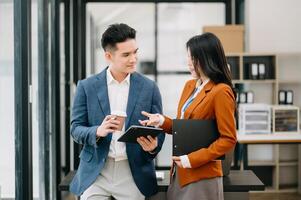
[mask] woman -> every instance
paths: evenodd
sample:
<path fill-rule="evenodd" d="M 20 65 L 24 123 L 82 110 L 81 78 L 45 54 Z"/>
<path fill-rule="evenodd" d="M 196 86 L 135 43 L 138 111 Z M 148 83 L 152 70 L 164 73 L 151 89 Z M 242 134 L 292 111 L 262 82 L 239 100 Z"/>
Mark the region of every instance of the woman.
<path fill-rule="evenodd" d="M 231 80 L 231 77 L 222 45 L 218 38 L 213 33 L 206 33 L 192 37 L 186 44 L 188 56 L 188 64 L 191 74 L 194 79 L 187 82 L 183 90 L 178 106 L 177 118 L 184 119 L 215 119 L 221 136 L 207 148 L 203 148 L 189 154 L 177 157 L 173 156 L 174 165 L 172 172 L 171 183 L 168 189 L 167 196 L 169 200 L 181 200 L 185 199 L 194 200 L 223 200 L 222 170 L 221 161 L 216 159 L 226 153 L 234 147 L 236 143 L 236 130 L 234 113 L 236 109 L 235 98 L 235 94 Z M 172 121 L 169 117 L 158 114 L 153 114 L 142 112 L 149 119 L 139 122 L 143 125 L 159 126 L 171 135 Z M 146 148 L 150 144 L 143 138 L 139 138 L 138 142 Z"/>

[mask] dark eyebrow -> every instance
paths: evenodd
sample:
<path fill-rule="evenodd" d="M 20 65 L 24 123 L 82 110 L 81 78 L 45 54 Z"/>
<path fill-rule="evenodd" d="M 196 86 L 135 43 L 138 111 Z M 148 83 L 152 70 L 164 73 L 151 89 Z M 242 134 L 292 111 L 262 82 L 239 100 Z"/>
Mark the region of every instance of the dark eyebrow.
<path fill-rule="evenodd" d="M 123 54 L 124 55 L 132 53 L 130 52 L 125 52 L 121 54 Z M 139 48 L 138 48 L 133 52 L 136 53 L 137 52 Z"/>

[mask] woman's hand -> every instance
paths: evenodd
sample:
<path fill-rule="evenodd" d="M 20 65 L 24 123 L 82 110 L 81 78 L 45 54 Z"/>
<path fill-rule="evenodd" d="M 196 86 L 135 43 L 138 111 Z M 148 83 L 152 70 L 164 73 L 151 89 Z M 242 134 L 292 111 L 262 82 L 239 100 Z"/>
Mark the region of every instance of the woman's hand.
<path fill-rule="evenodd" d="M 159 127 L 160 125 L 160 114 L 156 113 L 158 114 L 153 114 L 143 111 L 142 110 L 141 114 L 149 118 L 146 120 L 139 120 L 139 123 L 144 126 L 152 126 Z"/>
<path fill-rule="evenodd" d="M 158 145 L 158 141 L 157 137 L 154 138 L 148 135 L 147 138 L 143 137 L 141 137 L 137 138 L 137 141 L 143 149 L 143 150 L 147 152 L 152 153 Z"/>
<path fill-rule="evenodd" d="M 176 156 L 172 156 L 172 160 L 176 163 L 178 167 L 183 168 L 183 167 L 180 157 Z"/>

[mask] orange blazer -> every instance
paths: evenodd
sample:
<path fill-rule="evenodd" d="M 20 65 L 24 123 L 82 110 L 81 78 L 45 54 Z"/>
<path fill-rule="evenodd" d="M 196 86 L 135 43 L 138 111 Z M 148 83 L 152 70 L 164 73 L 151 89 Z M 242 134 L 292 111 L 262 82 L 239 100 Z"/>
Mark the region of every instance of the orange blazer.
<path fill-rule="evenodd" d="M 180 186 L 182 187 L 190 183 L 205 179 L 221 176 L 223 176 L 222 170 L 221 161 L 215 159 L 223 155 L 235 146 L 237 140 L 236 137 L 236 129 L 234 113 L 235 113 L 235 99 L 232 90 L 228 85 L 221 83 L 219 84 L 209 81 L 195 98 L 186 110 L 184 114 L 184 119 L 215 119 L 221 136 L 207 148 L 203 148 L 189 154 L 188 157 L 192 168 L 177 168 Z M 196 80 L 189 80 L 186 84 L 184 88 L 178 105 L 177 118 L 180 118 L 181 114 L 181 108 L 195 89 Z M 172 119 L 165 116 L 165 120 L 162 126 L 165 132 L 171 134 L 172 130 Z M 199 134 L 202 134 L 201 129 Z"/>

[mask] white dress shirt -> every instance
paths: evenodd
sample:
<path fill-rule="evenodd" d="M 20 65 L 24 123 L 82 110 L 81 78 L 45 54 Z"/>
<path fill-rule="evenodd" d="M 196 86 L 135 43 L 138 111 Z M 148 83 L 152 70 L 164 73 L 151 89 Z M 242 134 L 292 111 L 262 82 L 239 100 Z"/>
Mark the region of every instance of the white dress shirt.
<path fill-rule="evenodd" d="M 110 107 L 111 113 L 117 111 L 126 113 L 127 104 L 129 92 L 130 82 L 130 74 L 120 83 L 116 80 L 113 77 L 108 67 L 107 72 L 107 78 L 108 94 L 110 105 Z M 117 131 L 113 132 L 108 156 L 115 159 L 115 161 L 118 161 L 127 159 L 126 148 L 126 146 L 124 142 L 118 142 L 117 140 L 124 132 L 125 128 L 123 125 L 122 131 Z"/>

